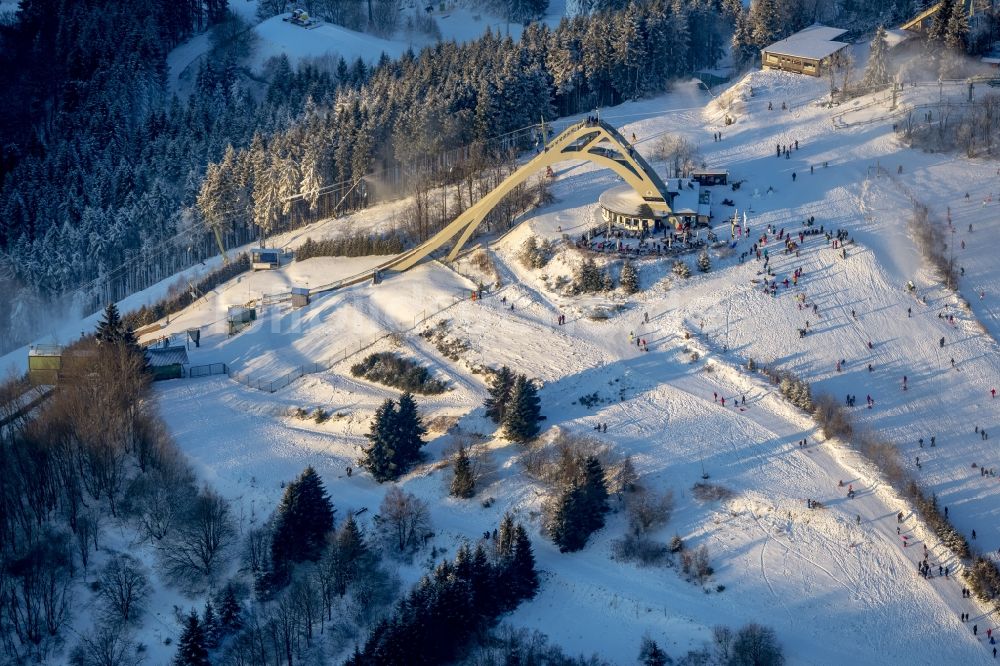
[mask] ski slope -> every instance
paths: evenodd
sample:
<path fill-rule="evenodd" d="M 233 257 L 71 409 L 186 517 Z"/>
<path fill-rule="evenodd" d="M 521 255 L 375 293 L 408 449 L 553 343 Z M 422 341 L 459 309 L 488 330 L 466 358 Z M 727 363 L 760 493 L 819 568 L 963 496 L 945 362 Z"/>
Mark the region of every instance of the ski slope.
<path fill-rule="evenodd" d="M 883 104 L 853 110 L 852 125 L 838 129 L 833 119 L 847 110 L 822 106 L 826 83 L 775 72 L 755 72 L 733 87 L 735 125 L 723 126 L 724 109 L 695 86 L 680 86 L 670 95 L 601 112 L 646 154 L 663 134 L 683 134 L 698 143 L 707 166 L 728 168 L 741 189 L 715 189 L 717 234 L 729 236 L 723 197 L 732 198 L 758 238 L 770 224 L 796 234 L 810 215 L 826 230 L 845 229 L 854 240 L 845 259 L 819 235 L 807 236 L 797 257 L 769 241 L 771 264 L 779 281 L 801 266 L 799 285 L 764 294 L 760 261 L 738 262 L 752 241 L 712 255 L 713 270 L 679 281 L 662 258 L 637 261 L 643 290 L 635 295 L 566 296 L 549 288 L 554 276 L 570 274 L 583 256 L 565 248 L 544 269 L 526 270 L 515 258 L 525 238 L 575 236 L 594 223 L 598 195 L 618 179 L 586 163 L 560 168 L 552 188 L 556 202 L 536 211 L 519 227 L 489 247 L 504 286 L 482 301 L 460 300 L 427 324 L 446 319 L 449 335 L 468 344 L 456 361 L 413 332 L 375 343 L 364 351 L 394 349 L 420 360 L 453 387 L 443 395 L 417 398 L 430 427 L 427 461 L 400 482 L 430 503 L 435 534 L 431 544 L 453 556 L 457 544 L 492 528 L 508 509 L 529 525 L 543 582 L 539 595 L 508 616 L 514 625 L 541 629 L 570 653 L 596 653 L 614 663 L 633 663 L 644 634 L 656 639 L 675 659 L 709 640 L 713 625 L 759 621 L 774 627 L 791 664 L 986 663 L 992 658 L 984 633 L 998 621 L 991 609 L 961 597 L 957 561 L 936 542 L 872 468 L 837 441 L 827 441 L 761 377 L 744 371 L 747 358 L 792 370 L 836 398 L 855 393 L 857 423 L 897 442 L 904 460 L 965 534 L 978 531 L 973 546 L 996 553 L 999 546 L 997 477 L 983 477 L 972 464 L 1000 467 L 994 445 L 972 429 L 997 430 L 999 409 L 988 391 L 1000 383 L 998 267 L 991 254 L 1000 236 L 1000 178 L 993 162 L 907 150 L 896 140 Z M 657 540 L 679 534 L 690 547 L 707 544 L 715 574 L 704 588 L 685 581 L 676 569 L 642 568 L 610 559 L 611 542 L 625 531 L 625 515 L 616 512 L 582 552 L 562 555 L 538 530 L 543 488 L 522 473 L 517 446 L 490 438 L 496 472 L 471 502 L 447 497 L 448 474 L 438 464 L 458 433 L 493 433 L 480 407 L 486 390 L 474 366 L 507 364 L 540 380 L 545 427 L 596 437 L 634 459 L 644 486 L 674 490 L 678 507 Z M 350 359 L 271 394 L 247 388 L 224 377 L 163 382 L 154 391 L 161 413 L 202 477 L 236 502 L 239 514 L 263 521 L 281 496 L 281 485 L 311 464 L 320 472 L 339 511 L 377 508 L 386 489 L 359 472 L 348 478 L 376 405 L 397 392 L 350 376 Z M 213 323 L 228 303 L 361 271 L 369 259 L 312 259 L 225 285 L 176 318 L 157 336 L 206 325 L 194 362 L 224 362 L 263 374 L 279 374 L 348 346 L 364 347 L 377 330 L 405 331 L 473 285 L 467 277 L 435 262 L 376 284 L 360 284 L 319 298 L 302 310 L 272 305 L 252 327 L 230 339 Z M 950 206 L 960 266 L 966 269 L 959 291 L 972 305 L 968 313 L 934 281 L 905 230 L 914 195 L 943 220 Z M 703 470 L 737 495 L 730 501 L 702 504 L 690 495 Z M 385 224 L 394 209 L 383 206 L 350 219 L 351 228 Z M 322 426 L 290 416 L 293 409 L 320 406 L 336 415 Z M 927 581 L 915 572 L 926 543 L 935 576 Z M 594 409 L 583 408 L 578 398 L 596 391 L 604 401 Z M 797 141 L 789 159 L 775 157 L 775 145 Z M 399 571 L 407 584 L 422 573 L 416 564 Z M 648 340 L 647 354 L 628 342 L 630 332 Z M 313 237 L 345 231 L 333 224 L 312 229 Z M 853 485 L 858 497 L 849 501 L 837 481 Z M 800 292 L 819 313 L 797 307 Z M 596 307 L 610 312 L 608 320 L 590 319 Z M 927 90 L 915 87 L 909 102 L 918 104 Z M 911 279 L 924 303 L 904 291 Z M 937 564 L 951 568 L 951 578 L 937 577 Z M 824 509 L 806 509 L 806 498 L 822 502 Z M 897 511 L 907 516 L 897 536 Z"/>

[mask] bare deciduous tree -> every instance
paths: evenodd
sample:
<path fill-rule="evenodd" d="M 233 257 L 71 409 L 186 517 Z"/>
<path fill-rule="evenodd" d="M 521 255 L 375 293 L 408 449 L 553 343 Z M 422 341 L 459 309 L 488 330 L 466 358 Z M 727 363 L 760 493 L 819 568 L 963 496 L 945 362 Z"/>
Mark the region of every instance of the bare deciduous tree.
<path fill-rule="evenodd" d="M 177 527 L 169 537 L 162 542 L 159 550 L 165 571 L 173 580 L 190 585 L 197 585 L 200 581 L 212 578 L 223 561 L 236 535 L 228 504 L 225 499 L 208 488 L 204 488 L 190 503 Z"/>
<path fill-rule="evenodd" d="M 142 606 L 149 594 L 151 589 L 143 566 L 137 559 L 127 554 L 117 554 L 111 558 L 102 570 L 99 579 L 98 597 L 102 600 L 105 612 L 110 620 L 117 623 L 126 624 L 134 622 L 142 612 Z"/>
<path fill-rule="evenodd" d="M 70 655 L 70 663 L 74 666 L 134 666 L 142 662 L 142 656 L 136 652 L 136 646 L 128 637 L 123 628 L 111 625 L 102 625 L 91 633 L 81 637 L 81 641 L 73 650 Z"/>
<path fill-rule="evenodd" d="M 424 538 L 429 532 L 430 524 L 429 511 L 426 503 L 411 493 L 407 493 L 394 485 L 388 490 L 380 507 L 380 513 L 376 520 L 388 545 L 398 553 L 412 552 L 417 549 Z"/>
<path fill-rule="evenodd" d="M 629 495 L 626 506 L 630 530 L 636 535 L 641 535 L 665 524 L 669 521 L 674 505 L 673 493 L 669 490 L 659 493 L 651 490 L 641 489 Z"/>

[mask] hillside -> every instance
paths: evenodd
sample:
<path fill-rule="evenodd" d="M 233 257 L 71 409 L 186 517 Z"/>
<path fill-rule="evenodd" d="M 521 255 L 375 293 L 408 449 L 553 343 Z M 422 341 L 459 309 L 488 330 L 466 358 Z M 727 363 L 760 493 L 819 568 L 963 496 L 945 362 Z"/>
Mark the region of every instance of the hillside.
<path fill-rule="evenodd" d="M 808 417 L 787 403 L 763 377 L 744 371 L 747 360 L 795 371 L 819 392 L 862 397 L 853 413 L 861 427 L 878 431 L 898 445 L 904 460 L 966 536 L 977 530 L 976 547 L 996 553 L 1000 533 L 989 519 L 997 509 L 994 477 L 983 477 L 973 463 L 991 468 L 996 453 L 972 428 L 995 430 L 999 412 L 989 390 L 999 383 L 997 270 L 990 251 L 1000 234 L 994 164 L 906 149 L 893 136 L 890 120 L 844 127 L 843 110 L 821 106 L 825 83 L 777 73 L 754 73 L 735 86 L 737 124 L 723 127 L 719 106 L 693 87 L 601 114 L 646 152 L 667 132 L 697 141 L 707 165 L 728 168 L 741 189 L 716 191 L 746 213 L 755 241 L 772 226 L 796 234 L 810 215 L 826 230 L 845 230 L 853 240 L 845 259 L 820 235 L 806 236 L 798 257 L 768 243 L 777 282 L 801 266 L 803 279 L 773 296 L 762 291 L 761 261 L 739 261 L 750 240 L 712 253 L 712 271 L 681 281 L 664 258 L 638 260 L 642 290 L 635 295 L 566 296 L 548 286 L 555 275 L 571 273 L 582 253 L 563 244 L 545 269 L 524 269 L 516 256 L 530 234 L 559 242 L 564 232 L 573 238 L 594 222 L 597 196 L 617 179 L 586 164 L 567 164 L 552 186 L 557 202 L 537 211 L 489 250 L 504 285 L 480 301 L 461 300 L 423 324 L 426 310 L 449 305 L 472 284 L 439 263 L 321 296 L 305 309 L 270 306 L 249 329 L 229 339 L 220 328 L 225 306 L 253 296 L 357 273 L 367 260 L 310 259 L 272 273 L 247 275 L 190 308 L 158 335 L 204 325 L 202 349 L 192 352 L 193 363 L 223 362 L 261 377 L 279 377 L 300 365 L 328 360 L 344 349 L 398 350 L 428 366 L 454 390 L 417 400 L 432 429 L 427 462 L 402 479 L 402 487 L 429 501 L 435 537 L 426 547 L 453 556 L 456 543 L 477 538 L 509 510 L 528 524 L 543 580 L 540 594 L 508 617 L 513 625 L 541 628 L 571 653 L 595 653 L 615 663 L 631 663 L 643 634 L 654 638 L 675 658 L 709 640 L 712 626 L 760 620 L 774 627 L 791 663 L 885 663 L 910 654 L 927 663 L 986 663 L 985 630 L 995 622 L 989 609 L 961 597 L 957 562 L 912 515 L 912 509 L 880 480 L 878 472 L 838 442 L 825 440 Z M 157 385 L 156 400 L 174 436 L 202 475 L 249 516 L 276 504 L 284 482 L 310 464 L 320 472 L 338 509 L 374 511 L 385 490 L 363 473 L 348 476 L 376 405 L 396 391 L 350 377 L 350 359 L 269 394 L 222 377 L 176 380 Z M 625 531 L 624 514 L 617 513 L 580 554 L 561 554 L 538 530 L 543 487 L 523 473 L 519 448 L 495 436 L 481 409 L 485 383 L 473 368 L 506 364 L 540 380 L 545 428 L 599 438 L 621 455 L 632 454 L 643 485 L 676 493 L 675 515 L 655 538 L 679 535 L 691 546 L 707 544 L 715 572 L 704 588 L 685 581 L 676 569 L 640 568 L 611 559 L 611 543 Z M 912 209 L 907 192 L 927 203 L 942 219 L 949 206 L 965 274 L 959 290 L 972 306 L 966 312 L 925 267 L 905 228 Z M 473 501 L 447 497 L 447 473 L 437 464 L 456 437 L 486 433 L 497 471 Z M 439 322 L 468 347 L 453 360 L 416 332 Z M 735 491 L 729 501 L 699 503 L 690 490 L 705 469 L 711 481 Z M 950 566 L 952 577 L 924 579 L 914 569 L 926 543 L 931 563 Z M 293 408 L 320 406 L 338 415 L 321 426 L 292 417 Z M 374 209 L 349 220 L 353 228 L 384 223 L 391 212 Z M 727 208 L 716 204 L 716 233 L 728 235 Z M 775 145 L 797 142 L 789 159 L 775 159 Z M 909 549 L 894 531 L 901 510 Z M 886 111 L 876 106 L 854 112 L 868 120 Z M 401 567 L 404 582 L 415 580 L 421 567 Z M 628 339 L 634 331 L 651 350 L 643 354 Z M 584 408 L 579 398 L 597 392 L 601 404 Z M 978 637 L 958 617 L 966 611 L 979 627 Z M 402 333 L 366 347 L 380 331 Z M 596 307 L 611 313 L 605 321 L 592 319 Z M 824 509 L 808 510 L 806 498 L 821 501 Z M 858 491 L 850 501 L 838 480 Z M 798 308 L 798 294 L 818 311 Z M 912 279 L 920 301 L 903 288 Z M 497 499 L 488 509 L 480 505 L 481 496 Z"/>

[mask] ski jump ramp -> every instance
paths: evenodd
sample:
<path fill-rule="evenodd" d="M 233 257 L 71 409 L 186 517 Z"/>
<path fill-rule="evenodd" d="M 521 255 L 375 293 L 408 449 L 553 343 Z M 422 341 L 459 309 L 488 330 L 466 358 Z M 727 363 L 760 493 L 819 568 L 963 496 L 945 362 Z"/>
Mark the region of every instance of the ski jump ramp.
<path fill-rule="evenodd" d="M 511 191 L 530 177 L 546 168 L 565 161 L 584 160 L 612 170 L 628 183 L 653 210 L 670 213 L 665 184 L 641 155 L 633 149 L 615 128 L 602 121 L 585 120 L 569 127 L 551 141 L 533 158 L 514 172 L 497 187 L 460 215 L 446 227 L 420 245 L 379 266 L 377 270 L 405 271 L 444 246 L 452 239 L 456 239 L 447 257 L 448 262 L 454 260 L 490 211 Z"/>

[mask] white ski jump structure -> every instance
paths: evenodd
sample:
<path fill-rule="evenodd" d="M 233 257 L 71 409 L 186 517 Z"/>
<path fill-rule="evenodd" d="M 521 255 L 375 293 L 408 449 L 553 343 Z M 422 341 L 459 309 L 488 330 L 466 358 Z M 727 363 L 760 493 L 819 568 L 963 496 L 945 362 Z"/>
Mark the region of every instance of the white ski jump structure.
<path fill-rule="evenodd" d="M 549 142 L 541 152 L 506 178 L 502 183 L 440 231 L 425 242 L 378 267 L 378 271 L 385 270 L 404 271 L 411 268 L 432 253 L 440 249 L 453 239 L 457 238 L 447 257 L 448 262 L 454 260 L 490 211 L 512 190 L 533 175 L 560 162 L 575 160 L 584 160 L 612 170 L 626 181 L 653 210 L 669 214 L 671 212 L 666 193 L 666 185 L 639 153 L 633 149 L 615 128 L 599 120 L 585 120 L 571 126 Z"/>

